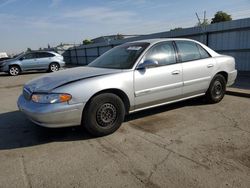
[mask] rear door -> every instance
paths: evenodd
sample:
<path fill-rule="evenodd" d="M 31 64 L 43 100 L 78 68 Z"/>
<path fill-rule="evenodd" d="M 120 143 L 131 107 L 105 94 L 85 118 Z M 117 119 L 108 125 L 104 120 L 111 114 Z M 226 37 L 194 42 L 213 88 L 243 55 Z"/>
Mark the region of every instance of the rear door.
<path fill-rule="evenodd" d="M 182 63 L 183 71 L 183 97 L 187 97 L 193 95 L 204 93 L 205 93 L 209 86 L 213 73 L 215 66 L 215 61 L 202 46 L 192 41 L 185 41 L 177 40 L 179 41 L 175 41 L 178 51 L 179 56 Z"/>
<path fill-rule="evenodd" d="M 134 70 L 134 79 L 135 101 L 135 108 L 137 109 L 155 105 L 177 99 L 181 97 L 182 93 L 182 67 L 181 63 L 177 63 L 175 50 L 172 42 L 164 42 L 157 44 L 150 49 L 148 51 L 141 61 L 141 63 L 146 60 L 152 60 L 157 61 L 159 66 L 155 67 L 150 67 L 145 69 L 139 70 Z"/>
<path fill-rule="evenodd" d="M 50 53 L 46 52 L 37 52 L 37 57 L 38 55 L 37 61 L 37 65 L 39 69 L 48 69 L 49 65 L 52 61 L 51 59 L 54 55 Z"/>

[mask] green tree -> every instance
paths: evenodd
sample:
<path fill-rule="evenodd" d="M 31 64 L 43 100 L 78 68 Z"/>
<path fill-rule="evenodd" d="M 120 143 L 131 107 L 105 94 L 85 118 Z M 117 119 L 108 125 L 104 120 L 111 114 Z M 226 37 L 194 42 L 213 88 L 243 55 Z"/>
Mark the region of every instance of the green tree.
<path fill-rule="evenodd" d="M 92 44 L 94 42 L 88 39 L 84 39 L 86 40 L 83 40 L 83 44 L 85 45 Z"/>
<path fill-rule="evenodd" d="M 227 13 L 222 11 L 218 11 L 214 16 L 214 19 L 213 17 L 211 22 L 212 24 L 215 23 L 223 22 L 227 21 L 231 21 L 232 19 L 231 15 L 227 14 Z"/>
<path fill-rule="evenodd" d="M 27 48 L 27 52 L 31 52 L 32 51 L 31 48 Z"/>

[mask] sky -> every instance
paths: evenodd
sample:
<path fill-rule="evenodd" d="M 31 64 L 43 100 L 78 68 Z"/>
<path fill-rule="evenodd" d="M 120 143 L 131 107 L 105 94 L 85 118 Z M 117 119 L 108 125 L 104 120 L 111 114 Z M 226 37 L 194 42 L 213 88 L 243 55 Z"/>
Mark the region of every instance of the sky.
<path fill-rule="evenodd" d="M 231 14 L 233 19 L 250 18 L 250 0 L 175 0 L 170 1 L 166 0 L 72 0 L 0 0 L 0 52 L 17 53 L 24 51 L 28 48 L 35 49 L 46 47 L 49 43 L 51 47 L 62 43 L 72 43 L 79 44 L 85 39 L 89 39 L 101 36 L 120 33 L 121 34 L 146 34 L 166 31 L 178 27 L 192 27 L 197 24 L 196 12 L 202 17 L 205 10 L 207 17 L 210 20 L 216 12 L 221 10 Z"/>

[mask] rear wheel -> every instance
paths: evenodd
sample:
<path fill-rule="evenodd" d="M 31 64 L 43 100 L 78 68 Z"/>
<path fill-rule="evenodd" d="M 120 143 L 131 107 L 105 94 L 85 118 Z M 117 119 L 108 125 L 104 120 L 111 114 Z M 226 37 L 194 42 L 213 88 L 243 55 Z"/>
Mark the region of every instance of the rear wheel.
<path fill-rule="evenodd" d="M 8 73 L 12 76 L 17 76 L 20 72 L 21 71 L 19 67 L 14 65 L 15 66 L 10 66 Z"/>
<path fill-rule="evenodd" d="M 58 63 L 51 63 L 49 66 L 49 72 L 54 72 L 58 71 L 60 67 Z"/>
<path fill-rule="evenodd" d="M 221 75 L 219 74 L 215 76 L 211 82 L 209 88 L 206 93 L 206 98 L 209 103 L 216 103 L 220 102 L 223 98 L 225 94 L 226 90 L 226 79 Z"/>
<path fill-rule="evenodd" d="M 95 136 L 102 136 L 110 134 L 116 131 L 121 125 L 124 119 L 125 114 L 125 110 L 124 105 L 121 99 L 117 95 L 110 93 L 103 93 L 92 98 L 88 105 L 87 104 L 86 109 L 83 114 L 83 124 L 90 133 Z"/>

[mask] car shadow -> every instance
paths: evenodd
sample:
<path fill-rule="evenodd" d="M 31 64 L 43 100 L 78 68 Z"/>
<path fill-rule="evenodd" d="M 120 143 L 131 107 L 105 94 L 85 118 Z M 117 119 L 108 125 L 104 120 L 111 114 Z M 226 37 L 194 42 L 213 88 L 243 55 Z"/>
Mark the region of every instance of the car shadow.
<path fill-rule="evenodd" d="M 42 71 L 37 70 L 39 71 L 29 71 L 20 73 L 18 76 L 31 74 L 35 74 L 48 73 L 48 71 L 40 70 Z M 12 76 L 7 73 L 1 72 L 0 75 L 0 77 L 10 77 Z"/>
<path fill-rule="evenodd" d="M 92 138 L 82 127 L 78 126 L 79 127 L 56 128 L 53 129 L 41 127 L 35 124 L 30 121 L 19 111 L 15 111 L 11 112 L 0 114 L 0 150 L 9 149 L 13 149 L 26 147 L 44 144 L 54 142 L 74 141 L 81 140 L 90 139 Z"/>
<path fill-rule="evenodd" d="M 95 139 L 95 137 L 91 136 L 84 128 L 80 126 L 64 128 L 46 128 L 38 126 L 28 120 L 20 111 L 16 111 L 9 112 L 0 114 L 0 150 L 14 149 L 44 144 L 54 142 L 62 142 L 84 140 Z M 138 112 L 126 116 L 125 122 L 134 120 L 145 117 L 151 115 L 155 115 L 162 112 L 169 111 L 186 106 L 204 105 L 204 102 L 199 98 L 194 99 L 181 102 L 154 108 Z"/>

